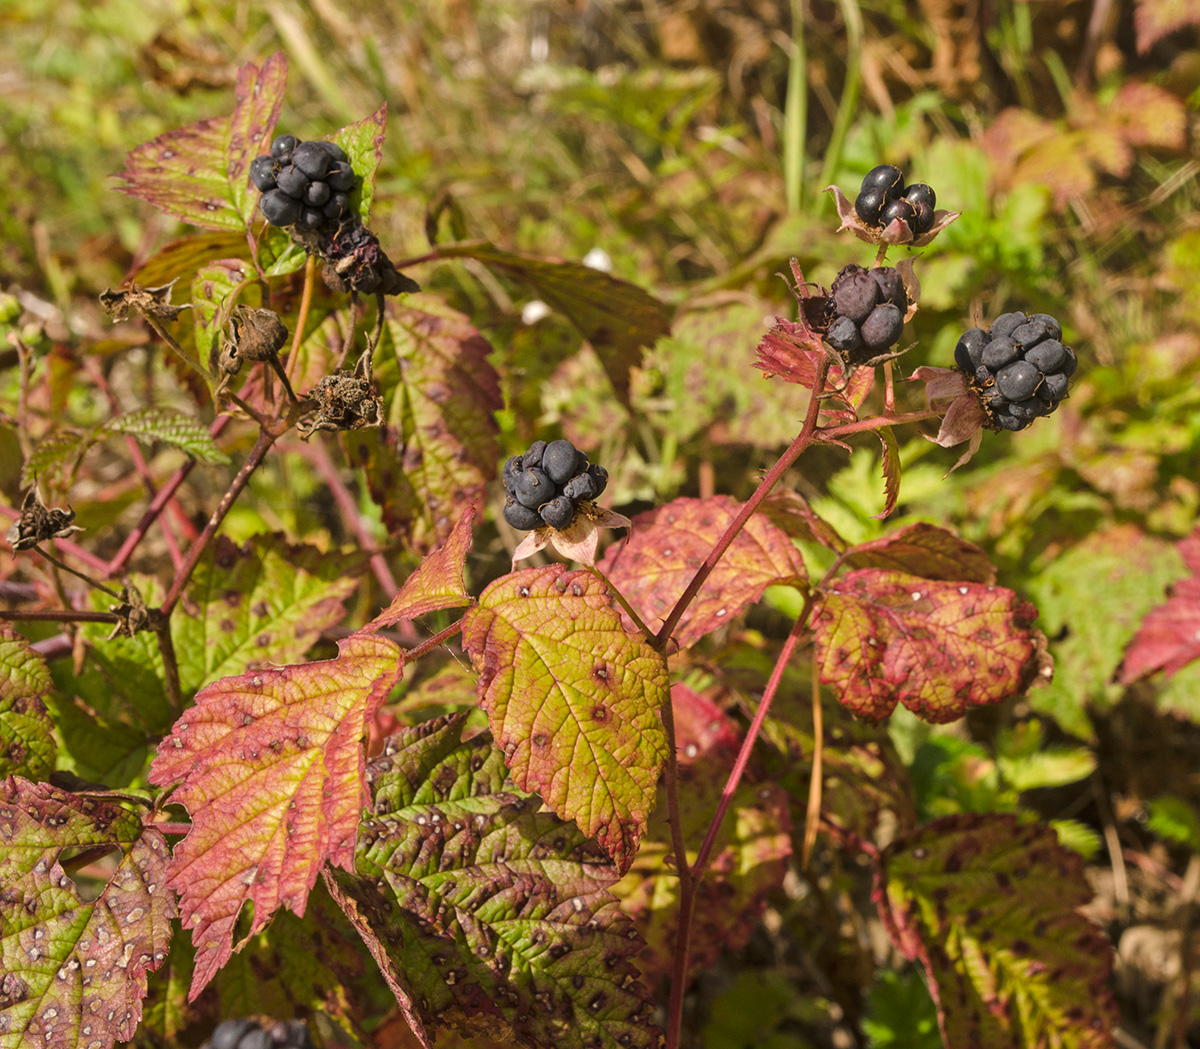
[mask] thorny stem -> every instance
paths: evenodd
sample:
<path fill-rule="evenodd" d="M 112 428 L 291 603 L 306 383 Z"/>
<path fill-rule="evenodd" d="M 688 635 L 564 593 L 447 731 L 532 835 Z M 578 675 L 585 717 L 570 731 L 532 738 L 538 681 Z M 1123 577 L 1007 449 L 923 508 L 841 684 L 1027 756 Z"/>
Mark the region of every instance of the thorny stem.
<path fill-rule="evenodd" d="M 227 513 L 258 467 L 277 438 L 276 434 L 263 428 L 249 455 L 211 516 L 200 536 L 191 546 L 184 568 L 177 574 L 161 607 L 164 616 L 169 617 L 192 573 Z"/>
<path fill-rule="evenodd" d="M 822 800 L 823 778 L 823 713 L 821 705 L 821 697 L 820 664 L 814 651 L 812 661 L 812 712 L 814 737 L 809 797 L 807 807 L 801 859 L 801 868 L 806 869 L 817 834 Z"/>
<path fill-rule="evenodd" d="M 682 1014 L 683 995 L 686 988 L 689 960 L 691 928 L 696 895 L 718 833 L 749 760 L 750 755 L 801 633 L 807 625 L 810 602 L 806 601 L 805 607 L 785 642 L 723 790 L 721 798 L 691 871 L 691 884 L 685 891 L 681 882 L 679 924 L 675 947 L 670 1001 L 668 1009 L 667 1049 L 678 1049 Z"/>

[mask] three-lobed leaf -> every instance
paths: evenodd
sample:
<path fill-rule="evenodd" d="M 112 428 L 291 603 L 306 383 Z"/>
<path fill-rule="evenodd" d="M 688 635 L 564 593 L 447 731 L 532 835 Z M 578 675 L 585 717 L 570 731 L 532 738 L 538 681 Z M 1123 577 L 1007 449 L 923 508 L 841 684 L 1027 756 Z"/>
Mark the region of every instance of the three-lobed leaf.
<path fill-rule="evenodd" d="M 11 775 L 0 787 L 0 926 L 0 1049 L 17 1049 L 36 1044 L 50 1049 L 107 1048 L 132 1038 L 141 1016 L 148 974 L 162 963 L 170 941 L 174 899 L 166 886 L 167 843 L 161 834 L 113 802 L 74 795 Z M 97 897 L 86 902 L 62 866 L 62 852 L 95 849 L 98 856 L 114 845 L 122 854 L 115 870 Z"/>
<path fill-rule="evenodd" d="M 655 787 L 667 755 L 666 736 L 658 713 L 667 697 L 666 661 L 639 636 L 626 633 L 607 587 L 589 573 L 554 565 L 515 572 L 491 583 L 464 618 L 463 644 L 479 674 L 479 695 L 494 736 L 520 789 L 538 793 L 559 817 L 577 822 L 586 835 L 595 836 L 624 872 L 632 862 L 655 800 Z"/>
<path fill-rule="evenodd" d="M 30 647 L 29 642 L 6 625 L 0 623 L 0 776 L 18 774 L 32 780 L 43 780 L 55 765 L 57 745 L 53 733 L 53 723 L 44 701 L 53 684 L 44 659 Z"/>
<path fill-rule="evenodd" d="M 597 566 L 617 587 L 652 631 L 661 623 L 742 507 L 727 495 L 705 499 L 681 498 L 635 517 L 628 541 L 610 546 Z M 708 633 L 729 622 L 748 605 L 758 600 L 768 586 L 779 584 L 807 586 L 807 576 L 802 557 L 784 533 L 764 517 L 756 515 L 749 519 L 681 617 L 673 636 L 681 648 L 687 648 Z"/>
<path fill-rule="evenodd" d="M 279 906 L 303 916 L 308 896 L 324 863 L 351 869 L 359 813 L 368 800 L 364 777 L 364 740 L 369 722 L 398 679 L 402 663 L 401 650 L 387 639 L 362 634 L 341 641 L 337 659 L 279 668 L 265 668 L 215 682 L 197 693 L 195 705 L 179 718 L 151 765 L 149 779 L 156 785 L 180 784 L 171 797 L 188 809 L 193 821 L 187 837 L 176 847 L 168 872 L 170 885 L 180 893 L 183 924 L 192 931 L 197 954 L 190 998 L 194 998 L 232 955 L 232 933 L 244 904 L 253 903 L 253 918 L 247 937 L 259 932 Z"/>
<path fill-rule="evenodd" d="M 609 890 L 618 876 L 614 866 L 577 828 L 542 810 L 540 799 L 520 793 L 506 772 L 503 754 L 486 732 L 464 741 L 465 715 L 452 715 L 400 731 L 370 765 L 375 811 L 360 827 L 356 876 L 337 874 L 337 882 L 355 902 L 355 921 L 384 953 L 394 972 L 410 982 L 426 1024 L 469 1026 L 468 1018 L 482 1013 L 509 1025 L 520 1044 L 572 1049 L 606 1045 L 653 1047 L 661 1043 L 646 993 L 629 961 L 642 942 Z"/>
<path fill-rule="evenodd" d="M 1053 828 L 1038 824 L 1021 824 L 1011 815 L 967 815 L 944 817 L 894 842 L 881 854 L 876 874 L 875 900 L 895 945 L 909 958 L 923 963 L 938 1007 L 939 1023 L 947 1049 L 975 1049 L 980 1046 L 1058 1045 L 1066 1049 L 1108 1049 L 1119 1018 L 1111 990 L 1112 951 L 1107 939 L 1076 910 L 1092 897 L 1079 856 L 1058 844 Z"/>

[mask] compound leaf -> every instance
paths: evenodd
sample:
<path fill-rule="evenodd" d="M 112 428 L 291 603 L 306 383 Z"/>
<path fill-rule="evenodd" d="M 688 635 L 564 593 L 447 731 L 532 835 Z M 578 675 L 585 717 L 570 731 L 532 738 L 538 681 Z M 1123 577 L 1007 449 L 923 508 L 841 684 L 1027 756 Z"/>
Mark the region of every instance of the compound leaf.
<path fill-rule="evenodd" d="M 928 975 L 946 1049 L 975 1049 L 980 1046 L 1061 1046 L 1065 1049 L 1109 1049 L 1119 1018 L 1110 987 L 1113 949 L 1104 936 L 1075 910 L 1092 897 L 1079 855 L 1059 845 L 1052 827 L 1020 823 L 1011 815 L 967 815 L 948 816 L 892 843 L 881 855 L 876 873 L 875 900 L 895 945 L 911 960 L 920 959 Z"/>
<path fill-rule="evenodd" d="M 630 383 L 630 369 L 640 364 L 642 347 L 654 346 L 657 339 L 670 333 L 672 311 L 669 306 L 637 286 L 580 263 L 520 254 L 503 250 L 486 241 L 439 245 L 436 253 L 443 258 L 464 257 L 477 259 L 531 285 L 546 303 L 566 316 L 589 343 L 599 358 L 619 398 L 627 403 Z"/>
<path fill-rule="evenodd" d="M 375 811 L 360 827 L 356 877 L 338 874 L 337 881 L 358 904 L 358 921 L 381 946 L 395 969 L 413 982 L 423 1021 L 443 1026 L 483 1012 L 508 1023 L 520 1044 L 572 1049 L 606 1046 L 654 1047 L 661 1044 L 651 1005 L 630 961 L 642 942 L 609 890 L 618 876 L 613 864 L 577 828 L 542 810 L 540 799 L 520 793 L 506 772 L 504 755 L 485 731 L 464 742 L 465 715 L 450 715 L 405 730 L 390 738 L 383 754 L 370 765 Z"/>
<path fill-rule="evenodd" d="M 1200 659 L 1200 527 L 1179 543 L 1177 548 L 1186 566 L 1194 574 L 1181 580 L 1171 588 L 1168 600 L 1148 613 L 1128 647 L 1119 672 L 1120 680 L 1127 685 L 1142 676 L 1162 669 L 1169 678 L 1193 660 Z"/>
<path fill-rule="evenodd" d="M 163 836 L 114 803 L 83 797 L 10 775 L 0 794 L 0 923 L 0 1049 L 15 1049 L 36 1044 L 50 1049 L 105 1048 L 131 1039 L 140 1019 L 148 974 L 162 963 L 168 947 L 175 900 L 166 889 L 165 866 L 170 852 Z M 86 903 L 60 863 L 62 851 L 95 848 L 101 855 L 114 845 L 123 855 L 110 880 L 95 899 Z"/>
<path fill-rule="evenodd" d="M 478 513 L 478 504 L 472 502 L 459 518 L 445 544 L 433 552 L 413 571 L 385 610 L 363 628 L 363 632 L 371 632 L 436 610 L 467 605 L 472 601 L 463 584 L 463 572 L 466 556 L 470 549 L 473 523 Z"/>
<path fill-rule="evenodd" d="M 613 582 L 652 630 L 662 622 L 690 582 L 699 567 L 742 507 L 729 496 L 719 495 L 705 499 L 681 498 L 635 517 L 628 541 L 610 546 L 597 567 Z M 751 516 L 676 625 L 674 636 L 680 648 L 688 647 L 710 632 L 731 621 L 743 608 L 759 599 L 768 586 L 779 584 L 807 586 L 807 574 L 800 554 L 781 530 L 760 515 Z"/>
<path fill-rule="evenodd" d="M 491 584 L 464 618 L 463 644 L 479 674 L 479 696 L 497 742 L 520 789 L 537 792 L 559 817 L 576 821 L 587 836 L 595 836 L 624 872 L 631 863 L 655 800 L 655 787 L 668 751 L 659 712 L 668 695 L 665 661 L 639 636 L 627 634 L 607 588 L 589 572 L 554 565 L 511 573 Z"/>
<path fill-rule="evenodd" d="M 180 784 L 172 798 L 189 809 L 192 829 L 176 849 L 168 871 L 170 883 L 180 893 L 183 925 L 192 930 L 197 953 L 190 999 L 194 999 L 232 954 L 231 935 L 244 903 L 255 905 L 248 938 L 263 928 L 274 911 L 283 905 L 300 916 L 323 863 L 351 869 L 358 814 L 366 803 L 363 739 L 372 716 L 398 679 L 402 660 L 398 646 L 379 637 L 357 636 L 341 641 L 337 659 L 279 668 L 264 668 L 206 686 L 160 746 L 148 777 L 154 785 Z"/>
<path fill-rule="evenodd" d="M 195 419 L 176 410 L 160 406 L 153 406 L 119 416 L 107 423 L 105 428 L 112 432 L 132 435 L 150 441 L 162 441 L 180 449 L 197 461 L 208 465 L 229 464 L 230 458 L 217 447 L 207 427 Z"/>
<path fill-rule="evenodd" d="M 385 101 L 374 114 L 339 130 L 330 138 L 345 150 L 349 162 L 359 182 L 351 196 L 351 207 L 359 216 L 364 225 L 368 224 L 374 193 L 377 169 L 382 159 L 387 120 L 387 105 Z"/>
<path fill-rule="evenodd" d="M 287 76 L 287 60 L 282 50 L 268 58 L 261 68 L 248 62 L 239 69 L 235 91 L 235 109 L 230 116 L 211 118 L 165 133 L 129 152 L 125 170 L 117 174 L 125 181 L 120 191 L 140 198 L 189 223 L 211 230 L 245 230 L 251 221 L 258 194 L 248 184 L 249 163 L 255 156 L 269 151 L 271 135 L 280 112 Z"/>
<path fill-rule="evenodd" d="M 52 689 L 52 681 L 44 659 L 30 647 L 28 640 L 0 623 L 0 776 L 19 774 L 31 780 L 42 780 L 54 769 L 56 752 L 52 721 L 43 699 Z"/>
<path fill-rule="evenodd" d="M 995 568 L 985 552 L 977 546 L 956 536 L 946 529 L 922 521 L 907 525 L 888 535 L 853 547 L 843 557 L 842 564 L 848 568 L 876 568 L 900 571 L 927 579 L 991 584 L 995 582 Z"/>
<path fill-rule="evenodd" d="M 898 701 L 929 722 L 946 722 L 963 716 L 969 707 L 999 702 L 1028 688 L 1039 672 L 1043 638 L 1032 626 L 1038 611 L 1008 590 L 991 585 L 927 580 L 901 572 L 870 568 L 856 570 L 822 587 L 814 613 L 816 651 L 822 681 L 837 688 L 842 704 L 860 716 L 876 722 L 890 715 Z"/>
<path fill-rule="evenodd" d="M 432 295 L 411 294 L 402 305 L 389 302 L 382 344 L 393 351 L 400 378 L 391 394 L 388 430 L 363 430 L 346 437 L 352 456 L 365 466 L 372 497 L 381 506 L 388 531 L 403 535 L 422 553 L 448 537 L 459 507 L 485 499 L 487 483 L 495 477 L 499 448 L 493 413 L 502 406 L 498 374 L 487 359 L 493 348 L 463 315 Z"/>

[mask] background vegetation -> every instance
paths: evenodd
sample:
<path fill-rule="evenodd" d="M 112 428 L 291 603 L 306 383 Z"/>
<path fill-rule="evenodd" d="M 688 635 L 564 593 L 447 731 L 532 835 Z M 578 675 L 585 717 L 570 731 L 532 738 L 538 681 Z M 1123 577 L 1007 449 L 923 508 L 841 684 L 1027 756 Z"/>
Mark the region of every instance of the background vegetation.
<path fill-rule="evenodd" d="M 625 409 L 574 329 L 554 312 L 539 318 L 528 287 L 474 261 L 413 265 L 411 273 L 472 317 L 492 343 L 505 387 L 504 454 L 520 452 L 533 436 L 565 435 L 611 469 L 610 504 L 630 514 L 672 497 L 722 491 L 744 498 L 799 425 L 803 393 L 762 379 L 749 363 L 767 322 L 795 308 L 778 274 L 795 255 L 808 278 L 826 284 L 846 262 L 869 263 L 871 248 L 835 234 L 828 183 L 850 192 L 873 164 L 887 160 L 938 190 L 938 205 L 965 213 L 921 257 L 922 306 L 903 367 L 949 365 L 959 332 L 1009 309 L 1055 314 L 1082 360 L 1069 402 L 1024 434 L 990 435 L 971 464 L 946 480 L 951 454 L 917 437 L 904 446 L 902 504 L 885 525 L 878 464 L 828 448 L 811 453 L 787 480 L 853 543 L 917 519 L 946 524 L 990 552 L 1006 585 L 1036 604 L 1058 668 L 1052 685 L 949 726 L 929 727 L 899 710 L 888 725 L 923 819 L 958 812 L 1036 811 L 1087 858 L 1096 897 L 1089 909 L 1117 946 L 1123 1046 L 1200 1045 L 1195 929 L 1200 878 L 1200 663 L 1127 686 L 1115 683 L 1125 647 L 1144 616 L 1186 572 L 1176 547 L 1200 518 L 1200 157 L 1193 136 L 1200 93 L 1200 12 L 1164 1 L 995 3 L 707 0 L 447 0 L 443 3 L 195 2 L 9 0 L 0 10 L 0 185 L 0 284 L 23 308 L 11 326 L 43 355 L 29 424 L 35 438 L 64 420 L 85 428 L 105 413 L 96 374 L 120 397 L 169 400 L 180 379 L 149 365 L 147 330 L 103 318 L 96 295 L 117 285 L 183 229 L 115 188 L 127 149 L 161 132 L 226 110 L 237 66 L 283 48 L 292 70 L 281 127 L 314 138 L 388 104 L 389 127 L 372 226 L 394 260 L 425 255 L 431 234 L 604 265 L 676 306 L 672 334 L 647 352 Z M 723 958 L 703 976 L 687 1018 L 696 1043 L 714 1048 L 940 1044 L 927 992 L 914 969 L 873 975 L 890 950 L 881 928 L 853 924 L 845 871 L 819 848 L 813 877 L 785 879 L 742 956 Z M 325 487 L 336 476 L 381 541 L 379 515 L 332 440 L 324 453 L 289 445 L 263 468 L 224 526 L 235 542 L 269 530 L 331 547 L 362 542 Z M 109 558 L 141 512 L 142 484 L 113 442 L 39 480 L 71 501 L 93 552 Z M 29 440 L 6 418 L 0 429 L 0 493 L 15 519 Z M 53 596 L 29 561 L 0 558 L 0 595 L 17 607 Z M 515 537 L 488 522 L 469 566 L 476 586 L 504 571 Z M 187 513 L 202 521 L 230 476 L 217 469 L 180 490 Z M 767 608 L 751 618 L 752 636 L 770 648 L 787 626 Z M 16 388 L 17 353 L 0 346 L 4 398 Z M 155 532 L 133 565 L 151 572 L 165 553 Z M 70 658 L 70 641 L 33 629 L 47 655 Z M 228 980 L 209 1016 L 240 1007 Z M 157 477 L 180 461 L 164 447 L 149 465 Z M 386 554 L 398 577 L 415 562 L 396 548 Z"/>

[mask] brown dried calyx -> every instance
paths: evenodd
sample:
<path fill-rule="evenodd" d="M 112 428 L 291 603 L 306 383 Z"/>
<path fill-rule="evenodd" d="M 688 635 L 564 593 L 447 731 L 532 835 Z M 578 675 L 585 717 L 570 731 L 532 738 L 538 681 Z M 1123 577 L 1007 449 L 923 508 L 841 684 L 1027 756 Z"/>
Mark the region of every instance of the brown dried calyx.
<path fill-rule="evenodd" d="M 127 582 L 122 586 L 121 599 L 117 604 L 110 606 L 110 611 L 117 616 L 117 622 L 107 640 L 112 640 L 118 637 L 132 637 L 141 631 L 154 630 L 164 621 L 161 609 L 148 607 L 144 598 L 140 592 L 132 583 Z"/>
<path fill-rule="evenodd" d="M 69 506 L 65 509 L 46 507 L 37 496 L 36 490 L 32 489 L 25 495 L 20 516 L 7 531 L 6 540 L 16 550 L 29 549 L 46 540 L 57 538 L 66 538 L 83 528 L 74 524 L 75 513 Z"/>
<path fill-rule="evenodd" d="M 264 362 L 270 365 L 282 381 L 290 397 L 295 399 L 289 380 L 278 359 L 278 353 L 286 343 L 289 332 L 278 315 L 269 309 L 254 308 L 238 304 L 232 311 L 217 362 L 217 370 L 220 380 L 215 394 L 219 397 L 242 368 L 244 361 Z"/>
<path fill-rule="evenodd" d="M 131 281 L 126 288 L 118 290 L 106 289 L 98 296 L 102 307 L 117 322 L 126 320 L 131 309 L 149 318 L 160 320 L 173 320 L 185 309 L 192 308 L 190 303 L 178 306 L 172 305 L 170 300 L 175 280 L 166 285 L 155 287 L 146 287 Z"/>
<path fill-rule="evenodd" d="M 378 238 L 360 222 L 350 220 L 331 233 L 308 233 L 293 230 L 293 238 L 323 261 L 322 277 L 334 292 L 355 292 L 390 295 L 419 291 L 420 285 L 397 270 L 380 245 Z"/>
<path fill-rule="evenodd" d="M 340 431 L 352 430 L 383 425 L 383 402 L 370 378 L 370 351 L 361 356 L 353 372 L 343 371 L 322 377 L 308 395 L 308 400 L 317 402 L 317 411 L 297 422 L 297 432 L 305 441 L 317 430 Z"/>

